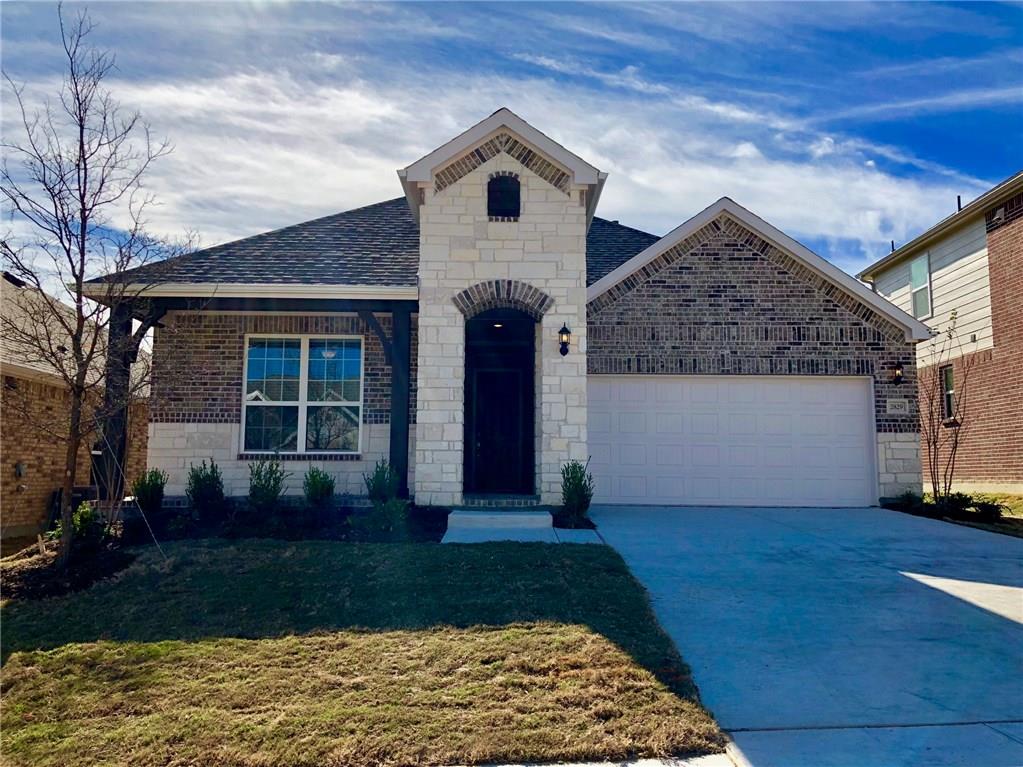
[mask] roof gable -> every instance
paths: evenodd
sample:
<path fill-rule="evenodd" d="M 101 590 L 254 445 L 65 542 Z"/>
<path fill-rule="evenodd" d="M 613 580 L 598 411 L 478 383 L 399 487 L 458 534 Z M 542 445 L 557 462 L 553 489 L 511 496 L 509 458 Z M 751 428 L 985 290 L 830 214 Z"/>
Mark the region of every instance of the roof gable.
<path fill-rule="evenodd" d="M 723 216 L 731 218 L 788 256 L 808 273 L 839 289 L 851 298 L 903 329 L 907 340 L 926 340 L 932 336 L 928 327 L 869 289 L 865 285 L 732 200 L 725 196 L 592 284 L 587 290 L 587 302 L 593 302 L 630 278 L 641 278 L 644 268 L 654 266 L 657 259 L 676 246 L 693 246 L 707 236 L 705 229 Z"/>
<path fill-rule="evenodd" d="M 418 220 L 420 201 L 420 185 L 434 183 L 435 192 L 441 190 L 500 152 L 505 151 L 562 191 L 567 193 L 572 184 L 590 187 L 586 197 L 587 222 L 591 221 L 607 175 L 543 133 L 506 108 L 501 108 L 488 117 L 405 168 L 397 171 L 413 216 Z"/>

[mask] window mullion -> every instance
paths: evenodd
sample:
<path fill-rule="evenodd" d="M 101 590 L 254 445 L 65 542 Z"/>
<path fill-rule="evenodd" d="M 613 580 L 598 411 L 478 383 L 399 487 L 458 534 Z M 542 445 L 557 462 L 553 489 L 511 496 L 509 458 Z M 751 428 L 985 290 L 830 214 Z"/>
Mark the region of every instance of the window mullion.
<path fill-rule="evenodd" d="M 309 341 L 309 337 L 303 336 L 301 340 L 299 389 L 298 396 L 298 439 L 297 452 L 302 453 L 306 452 L 306 409 L 307 397 Z"/>

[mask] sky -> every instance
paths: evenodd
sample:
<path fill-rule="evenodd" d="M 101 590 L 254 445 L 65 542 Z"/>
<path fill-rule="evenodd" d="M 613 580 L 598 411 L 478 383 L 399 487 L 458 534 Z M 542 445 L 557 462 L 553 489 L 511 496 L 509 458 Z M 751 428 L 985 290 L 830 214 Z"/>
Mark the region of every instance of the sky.
<path fill-rule="evenodd" d="M 175 151 L 154 165 L 145 182 L 160 204 L 149 213 L 150 228 L 169 237 L 193 231 L 206 246 L 398 196 L 402 193 L 395 173 L 504 105 L 609 175 L 597 215 L 661 235 L 725 195 L 730 197 L 853 274 L 954 211 L 958 194 L 966 202 L 1023 167 L 1023 4 L 856 3 L 628 4 L 550 3 L 89 3 L 96 29 L 91 42 L 116 54 L 118 67 L 106 84 L 124 107 L 139 110 L 157 136 L 170 138 Z M 5 71 L 35 103 L 56 94 L 63 64 L 53 3 L 0 3 L 0 60 Z M 2 130 L 9 137 L 16 129 L 5 89 Z"/>

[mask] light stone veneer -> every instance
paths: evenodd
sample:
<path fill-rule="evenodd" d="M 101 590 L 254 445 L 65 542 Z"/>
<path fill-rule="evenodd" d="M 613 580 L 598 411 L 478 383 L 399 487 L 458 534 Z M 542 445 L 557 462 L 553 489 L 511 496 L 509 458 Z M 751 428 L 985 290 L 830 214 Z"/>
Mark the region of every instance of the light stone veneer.
<path fill-rule="evenodd" d="M 566 195 L 503 152 L 438 193 L 427 184 L 420 212 L 418 383 L 414 489 L 417 504 L 456 505 L 463 502 L 464 342 L 465 318 L 451 300 L 457 292 L 480 282 L 496 279 L 516 279 L 540 289 L 555 299 L 538 329 L 536 397 L 537 412 L 536 490 L 544 503 L 560 502 L 560 468 L 568 459 L 586 460 L 586 366 L 585 209 L 581 197 L 582 187 L 573 186 Z M 519 175 L 521 187 L 521 214 L 518 222 L 489 222 L 486 207 L 486 187 L 491 173 L 509 171 Z M 561 357 L 556 334 L 564 322 L 573 333 L 569 355 Z"/>
<path fill-rule="evenodd" d="M 223 473 L 225 495 L 237 497 L 247 496 L 249 487 L 249 460 L 239 460 L 240 424 L 151 423 L 149 427 L 148 466 L 164 470 L 170 477 L 164 493 L 168 496 L 184 496 L 189 466 L 213 458 Z M 347 493 L 358 496 L 365 495 L 363 473 L 369 472 L 377 460 L 389 458 L 389 425 L 369 425 L 363 424 L 361 460 L 348 461 L 287 460 L 282 462 L 283 468 L 292 475 L 288 479 L 286 495 L 299 495 L 303 494 L 303 476 L 310 466 L 316 466 L 335 477 L 337 494 Z"/>
<path fill-rule="evenodd" d="M 916 432 L 888 433 L 877 433 L 879 485 L 880 498 L 891 498 L 907 491 L 918 493 L 922 492 L 920 441 L 920 434 Z"/>

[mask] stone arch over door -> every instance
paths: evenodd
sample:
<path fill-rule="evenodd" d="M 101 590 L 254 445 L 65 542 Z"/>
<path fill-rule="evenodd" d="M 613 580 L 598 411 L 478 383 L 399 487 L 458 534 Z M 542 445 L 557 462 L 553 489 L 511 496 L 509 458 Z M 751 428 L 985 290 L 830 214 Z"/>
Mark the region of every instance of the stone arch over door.
<path fill-rule="evenodd" d="M 490 280 L 473 285 L 453 296 L 453 303 L 468 320 L 481 312 L 493 309 L 515 309 L 524 312 L 539 322 L 554 303 L 554 299 L 542 291 L 526 283 L 515 280 Z"/>

